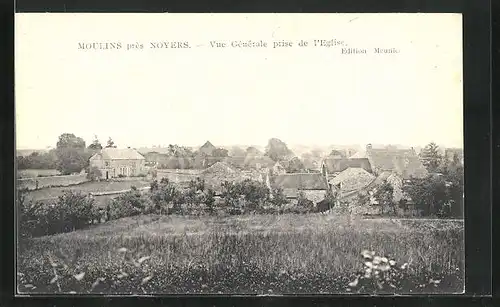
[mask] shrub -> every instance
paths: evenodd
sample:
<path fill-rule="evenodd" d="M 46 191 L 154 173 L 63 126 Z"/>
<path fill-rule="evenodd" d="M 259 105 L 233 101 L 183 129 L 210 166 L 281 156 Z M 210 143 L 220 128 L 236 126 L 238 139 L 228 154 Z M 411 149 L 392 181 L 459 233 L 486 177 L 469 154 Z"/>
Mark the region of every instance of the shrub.
<path fill-rule="evenodd" d="M 151 213 L 154 211 L 155 207 L 153 202 L 146 196 L 142 195 L 142 193 L 133 186 L 131 190 L 123 194 L 112 200 L 107 210 L 110 219 L 118 219 L 124 217 L 135 216 L 135 215 Z"/>
<path fill-rule="evenodd" d="M 94 199 L 80 193 L 68 191 L 58 198 L 57 202 L 47 202 L 49 203 L 40 202 L 26 201 L 24 191 L 18 192 L 19 224 L 19 232 L 21 237 L 34 237 L 72 231 L 83 228 L 97 220 L 101 220 L 100 212 L 96 211 Z"/>
<path fill-rule="evenodd" d="M 175 204 L 180 202 L 182 197 L 181 193 L 174 184 L 170 182 L 167 178 L 162 178 L 159 184 L 156 180 L 151 183 L 150 196 L 155 212 L 161 214 L 166 214 L 173 213 L 169 210 L 171 205 L 174 205 L 173 212 L 179 208 Z"/>
<path fill-rule="evenodd" d="M 57 209 L 61 214 L 62 218 L 61 221 L 64 232 L 82 228 L 88 225 L 94 218 L 95 211 L 93 209 L 96 205 L 94 199 L 91 198 L 79 192 L 68 191 L 59 197 L 57 203 L 55 204 Z"/>
<path fill-rule="evenodd" d="M 314 209 L 314 202 L 307 198 L 304 193 L 303 191 L 300 191 L 298 195 L 298 201 L 297 206 L 306 210 L 306 212 L 311 211 Z"/>
<path fill-rule="evenodd" d="M 271 204 L 279 208 L 288 203 L 288 201 L 286 197 L 283 192 L 283 189 L 279 187 L 272 189 L 271 194 L 270 200 Z"/>
<path fill-rule="evenodd" d="M 245 208 L 249 210 L 255 211 L 257 209 L 261 208 L 269 201 L 270 197 L 269 191 L 267 187 L 264 183 L 248 179 L 245 180 L 238 184 L 240 193 L 244 196 L 245 204 Z"/>
<path fill-rule="evenodd" d="M 403 187 L 404 192 L 420 207 L 424 216 L 435 216 L 443 213 L 443 208 L 450 200 L 446 180 L 440 176 L 435 176 L 431 175 L 426 178 L 420 179 L 415 178 L 411 180 L 411 182 Z"/>
<path fill-rule="evenodd" d="M 101 178 L 102 178 L 102 173 L 99 168 L 95 167 L 91 167 L 88 172 L 86 177 L 88 177 L 86 178 L 92 181 L 95 181 Z"/>

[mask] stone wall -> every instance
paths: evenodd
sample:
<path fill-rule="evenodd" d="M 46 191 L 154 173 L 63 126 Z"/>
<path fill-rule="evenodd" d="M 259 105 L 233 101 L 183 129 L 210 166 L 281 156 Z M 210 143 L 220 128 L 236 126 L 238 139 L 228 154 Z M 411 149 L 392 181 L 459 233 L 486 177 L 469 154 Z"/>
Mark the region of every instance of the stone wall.
<path fill-rule="evenodd" d="M 18 179 L 17 182 L 18 188 L 26 188 L 32 190 L 50 187 L 69 186 L 80 184 L 89 181 L 86 177 L 86 174 L 77 174 L 79 175 L 55 176 L 44 177 L 30 178 Z"/>

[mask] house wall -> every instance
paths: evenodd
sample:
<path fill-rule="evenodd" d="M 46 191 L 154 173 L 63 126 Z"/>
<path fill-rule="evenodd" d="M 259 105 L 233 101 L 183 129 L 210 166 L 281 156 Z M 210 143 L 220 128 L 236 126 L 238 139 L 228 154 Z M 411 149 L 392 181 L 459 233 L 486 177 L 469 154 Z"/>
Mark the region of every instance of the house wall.
<path fill-rule="evenodd" d="M 146 170 L 145 165 L 145 160 L 141 159 L 125 159 L 115 160 L 101 159 L 97 158 L 90 161 L 90 167 L 96 167 L 100 170 L 102 174 L 101 178 L 106 179 L 106 173 L 108 174 L 108 178 L 112 178 L 117 177 L 120 175 L 127 176 L 137 176 L 143 174 L 145 174 Z"/>

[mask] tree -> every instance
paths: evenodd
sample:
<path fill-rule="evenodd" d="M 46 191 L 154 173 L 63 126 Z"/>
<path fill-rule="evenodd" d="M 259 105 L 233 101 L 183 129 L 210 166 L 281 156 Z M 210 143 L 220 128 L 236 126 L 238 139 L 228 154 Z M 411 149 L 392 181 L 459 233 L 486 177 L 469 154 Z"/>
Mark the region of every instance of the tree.
<path fill-rule="evenodd" d="M 287 164 L 286 169 L 287 173 L 294 173 L 303 172 L 305 169 L 305 167 L 303 163 L 298 157 L 293 157 Z"/>
<path fill-rule="evenodd" d="M 384 182 L 381 186 L 378 187 L 373 195 L 381 209 L 381 214 L 389 213 L 393 215 L 397 215 L 397 205 L 394 201 L 394 189 L 392 185 L 388 182 Z"/>
<path fill-rule="evenodd" d="M 90 157 L 89 153 L 85 152 L 85 142 L 82 138 L 78 137 L 71 133 L 65 133 L 60 135 L 57 144 L 55 151 L 55 155 L 57 158 L 56 169 L 62 173 L 67 175 L 72 173 L 79 172 L 83 169 L 88 165 L 88 158 Z"/>
<path fill-rule="evenodd" d="M 233 147 L 232 147 L 229 154 L 232 156 L 244 156 L 246 155 L 246 151 L 239 147 L 235 146 Z"/>
<path fill-rule="evenodd" d="M 324 154 L 324 152 L 320 149 L 316 148 L 318 149 L 315 149 L 311 150 L 311 154 L 313 157 L 313 158 L 317 160 L 322 158 Z"/>
<path fill-rule="evenodd" d="M 312 210 L 314 207 L 314 202 L 307 198 L 304 192 L 302 191 L 301 190 L 298 194 L 298 199 L 297 204 L 298 206 L 308 210 Z"/>
<path fill-rule="evenodd" d="M 440 214 L 448 202 L 449 193 L 447 191 L 446 180 L 441 176 L 431 175 L 426 178 L 421 179 L 413 178 L 410 183 L 404 186 L 403 190 L 419 208 L 421 208 L 423 216 L 436 216 Z"/>
<path fill-rule="evenodd" d="M 101 150 L 102 148 L 102 146 L 97 137 L 98 136 L 94 136 L 94 140 L 93 140 L 92 144 L 89 145 L 88 148 L 94 151 Z"/>
<path fill-rule="evenodd" d="M 457 167 L 449 170 L 445 175 L 446 184 L 447 188 L 447 194 L 450 204 L 450 215 L 454 217 L 463 217 L 464 183 L 464 171 L 463 166 L 459 165 Z M 457 162 L 460 163 L 460 161 Z"/>
<path fill-rule="evenodd" d="M 420 154 L 420 158 L 422 162 L 429 172 L 436 172 L 438 171 L 441 164 L 442 158 L 441 154 L 440 154 L 438 145 L 436 143 L 432 142 L 427 145 L 424 148 Z"/>
<path fill-rule="evenodd" d="M 205 203 L 207 207 L 207 209 L 210 215 L 214 214 L 215 212 L 215 191 L 214 191 L 210 188 L 205 191 Z"/>
<path fill-rule="evenodd" d="M 69 148 L 84 149 L 85 147 L 85 142 L 82 138 L 78 137 L 77 137 L 72 133 L 64 133 L 59 136 L 59 138 L 57 144 L 56 143 L 56 148 Z"/>
<path fill-rule="evenodd" d="M 272 205 L 279 207 L 279 208 L 288 203 L 288 201 L 285 195 L 284 194 L 283 189 L 279 187 L 278 187 L 271 189 L 271 194 L 270 201 Z"/>
<path fill-rule="evenodd" d="M 87 162 L 85 158 L 84 153 L 80 150 L 73 148 L 62 148 L 57 150 L 57 156 L 58 160 L 57 162 L 56 169 L 62 173 L 62 174 L 67 175 L 74 173 L 78 173 L 87 166 Z"/>
<path fill-rule="evenodd" d="M 256 210 L 254 209 L 261 208 L 269 199 L 269 190 L 265 184 L 261 182 L 255 181 L 250 179 L 246 179 L 241 182 L 236 184 L 240 186 L 239 187 L 240 194 L 244 195 L 245 203 L 246 207 L 251 210 Z"/>
<path fill-rule="evenodd" d="M 227 150 L 223 148 L 216 148 L 214 151 L 213 149 L 212 156 L 217 157 L 227 157 L 228 155 L 228 150 Z"/>
<path fill-rule="evenodd" d="M 331 151 L 329 155 L 330 156 L 334 157 L 337 156 L 342 158 L 346 158 L 345 153 L 341 151 L 337 150 L 336 151 L 335 149 Z"/>
<path fill-rule="evenodd" d="M 115 148 L 117 147 L 111 137 L 110 136 L 107 142 L 106 148 Z"/>
<path fill-rule="evenodd" d="M 258 156 L 262 154 L 256 147 L 251 146 L 246 149 L 246 153 L 247 155 L 251 155 Z"/>
<path fill-rule="evenodd" d="M 102 173 L 99 168 L 95 167 L 90 168 L 87 174 L 87 179 L 94 181 L 98 180 L 102 177 Z"/>
<path fill-rule="evenodd" d="M 169 144 L 168 147 L 168 155 L 176 157 L 193 157 L 193 153 L 192 150 L 186 147 L 181 146 L 177 145 Z"/>
<path fill-rule="evenodd" d="M 268 145 L 266 147 L 265 155 L 270 157 L 272 160 L 276 161 L 280 161 L 292 155 L 293 154 L 292 152 L 287 146 L 284 142 L 276 138 L 272 138 L 268 141 Z"/>

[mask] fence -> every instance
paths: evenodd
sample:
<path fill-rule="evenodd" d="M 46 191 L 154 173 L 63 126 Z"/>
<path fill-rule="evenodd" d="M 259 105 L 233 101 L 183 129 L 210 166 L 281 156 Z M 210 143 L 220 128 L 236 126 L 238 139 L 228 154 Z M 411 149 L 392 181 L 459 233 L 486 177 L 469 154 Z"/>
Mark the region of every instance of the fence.
<path fill-rule="evenodd" d="M 18 179 L 17 182 L 18 188 L 23 189 L 33 190 L 50 187 L 59 187 L 70 186 L 80 184 L 89 181 L 86 177 L 86 174 L 81 174 L 77 175 L 55 176 L 46 177 L 28 178 Z"/>

